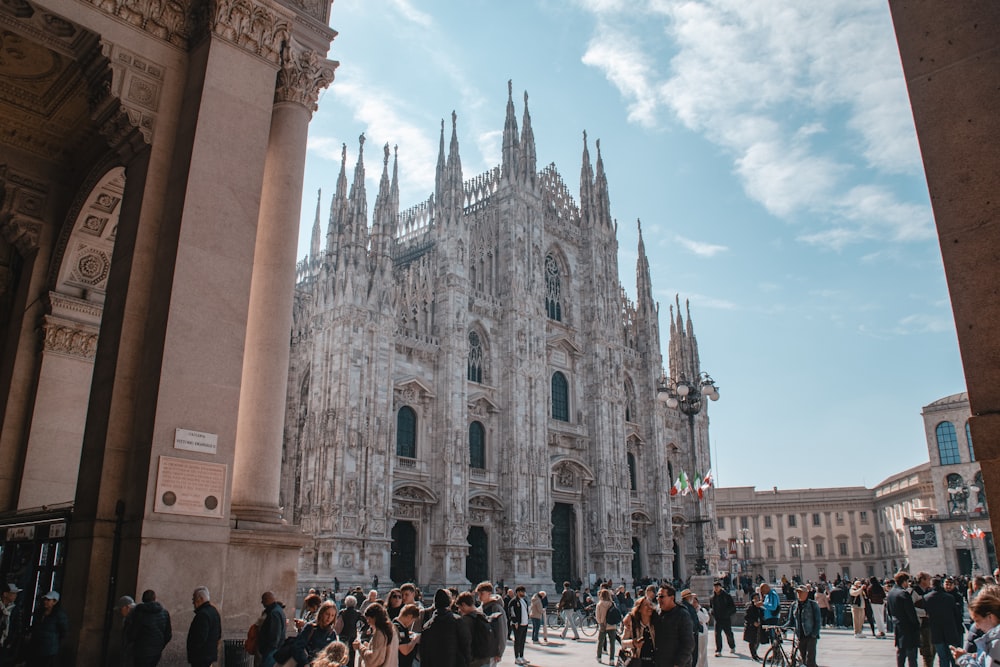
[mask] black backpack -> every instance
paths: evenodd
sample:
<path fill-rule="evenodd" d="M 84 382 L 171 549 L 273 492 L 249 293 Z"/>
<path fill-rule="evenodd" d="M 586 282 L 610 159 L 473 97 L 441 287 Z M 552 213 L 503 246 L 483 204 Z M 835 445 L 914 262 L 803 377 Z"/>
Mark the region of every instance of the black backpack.
<path fill-rule="evenodd" d="M 490 658 L 494 657 L 494 645 L 493 630 L 489 622 L 483 614 L 479 613 L 473 613 L 472 648 L 472 655 L 474 659 Z"/>
<path fill-rule="evenodd" d="M 618 625 L 622 620 L 622 616 L 621 612 L 616 604 L 612 603 L 608 610 L 607 609 L 605 624 L 608 625 Z"/>

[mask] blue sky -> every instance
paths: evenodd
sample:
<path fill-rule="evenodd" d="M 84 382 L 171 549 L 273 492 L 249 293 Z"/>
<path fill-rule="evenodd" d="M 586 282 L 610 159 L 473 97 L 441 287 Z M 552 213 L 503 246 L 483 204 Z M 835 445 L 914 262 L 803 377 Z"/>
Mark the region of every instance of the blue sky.
<path fill-rule="evenodd" d="M 574 194 L 578 193 L 583 130 L 601 142 L 614 218 L 618 219 L 621 281 L 630 295 L 635 296 L 636 220 L 641 220 L 663 331 L 674 295 L 689 299 L 703 366 L 721 385 L 721 400 L 711 405 L 711 431 L 717 484 L 789 488 L 873 484 L 927 458 L 920 407 L 965 388 L 950 305 L 891 20 L 884 0 L 807 3 L 785 0 L 552 0 L 499 2 L 482 0 L 335 0 L 330 23 L 339 32 L 329 56 L 341 63 L 334 83 L 323 93 L 311 126 L 304 188 L 300 256 L 305 256 L 320 187 L 324 232 L 344 142 L 353 167 L 362 131 L 371 211 L 385 142 L 398 146 L 402 209 L 421 202 L 432 192 L 441 120 L 456 111 L 465 179 L 498 165 L 508 80 L 512 78 L 519 117 L 527 90 L 540 167 L 554 162 Z"/>

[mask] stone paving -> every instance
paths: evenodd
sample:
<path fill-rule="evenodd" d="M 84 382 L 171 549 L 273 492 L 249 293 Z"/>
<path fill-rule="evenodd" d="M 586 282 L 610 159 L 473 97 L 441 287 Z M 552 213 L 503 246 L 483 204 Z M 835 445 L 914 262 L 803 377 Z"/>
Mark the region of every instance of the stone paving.
<path fill-rule="evenodd" d="M 867 628 L 862 639 L 855 639 L 851 630 L 824 628 L 819 641 L 817 662 L 820 667 L 877 667 L 895 665 L 895 650 L 891 635 L 883 639 L 873 638 Z M 529 636 L 524 655 L 531 665 L 539 667 L 587 667 L 608 663 L 606 654 L 601 664 L 596 661 L 596 637 L 585 637 L 582 633 L 579 641 L 561 639 L 557 633 L 550 633 L 550 643 L 533 645 Z M 747 644 L 741 640 L 742 629 L 738 627 L 735 631 L 737 642 L 737 655 L 731 655 L 726 645 L 722 657 L 714 657 L 714 634 L 710 628 L 709 634 L 708 667 L 752 667 L 759 664 L 750 659 Z M 500 665 L 514 666 L 513 642 L 509 642 Z M 763 656 L 766 648 L 762 646 L 759 655 Z"/>

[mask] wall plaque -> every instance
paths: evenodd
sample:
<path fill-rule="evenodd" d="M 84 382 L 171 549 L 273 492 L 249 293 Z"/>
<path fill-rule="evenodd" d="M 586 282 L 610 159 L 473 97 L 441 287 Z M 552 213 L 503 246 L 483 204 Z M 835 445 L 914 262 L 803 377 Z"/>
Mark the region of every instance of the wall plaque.
<path fill-rule="evenodd" d="M 218 518 L 223 517 L 223 508 L 225 496 L 227 472 L 227 465 L 162 456 L 159 460 L 154 507 L 155 512 Z"/>
<path fill-rule="evenodd" d="M 183 450 L 194 451 L 213 455 L 217 453 L 217 449 L 218 435 L 216 434 L 177 428 L 175 432 L 174 448 Z"/>

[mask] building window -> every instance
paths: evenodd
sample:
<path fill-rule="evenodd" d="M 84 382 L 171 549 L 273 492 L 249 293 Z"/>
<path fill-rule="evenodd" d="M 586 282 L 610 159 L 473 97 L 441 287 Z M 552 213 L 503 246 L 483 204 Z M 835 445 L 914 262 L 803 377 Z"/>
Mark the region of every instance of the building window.
<path fill-rule="evenodd" d="M 796 527 L 796 515 L 792 514 L 788 514 L 788 526 L 791 527 Z"/>
<path fill-rule="evenodd" d="M 842 512 L 837 512 L 836 511 L 835 516 L 836 525 L 840 526 L 844 525 L 844 516 Z"/>
<path fill-rule="evenodd" d="M 821 526 L 821 515 L 818 513 L 813 513 L 812 516 L 812 525 L 815 526 Z"/>
<path fill-rule="evenodd" d="M 848 545 L 846 541 L 838 541 L 838 549 L 839 555 L 844 556 L 848 556 Z"/>
<path fill-rule="evenodd" d="M 976 488 L 976 502 L 972 510 L 978 514 L 988 514 L 987 506 L 987 502 L 982 472 L 978 471 L 974 479 L 974 484 Z"/>
<path fill-rule="evenodd" d="M 768 570 L 769 574 L 769 581 L 773 581 L 772 582 L 777 580 L 777 571 L 774 569 L 770 569 Z"/>
<path fill-rule="evenodd" d="M 569 422 L 568 385 L 566 378 L 562 373 L 557 371 L 552 375 L 551 384 L 551 397 L 552 417 L 557 420 Z"/>
<path fill-rule="evenodd" d="M 630 422 L 636 422 L 636 412 L 635 407 L 636 401 L 634 388 L 630 380 L 626 380 L 624 387 L 625 403 L 625 421 Z"/>
<path fill-rule="evenodd" d="M 469 348 L 467 376 L 469 381 L 479 383 L 483 383 L 483 366 L 484 356 L 482 344 L 479 334 L 472 330 L 469 334 Z"/>
<path fill-rule="evenodd" d="M 413 409 L 408 406 L 404 406 L 398 411 L 397 418 L 397 433 L 396 452 L 398 456 L 410 458 L 416 458 L 416 447 L 417 419 L 416 414 Z"/>
<path fill-rule="evenodd" d="M 859 520 L 861 524 L 867 524 L 868 522 L 868 512 L 866 511 L 859 511 Z"/>
<path fill-rule="evenodd" d="M 747 529 L 748 527 L 748 518 L 745 516 L 741 517 L 740 518 L 740 528 L 743 529 Z"/>
<path fill-rule="evenodd" d="M 548 318 L 557 321 L 562 321 L 561 294 L 561 285 L 559 265 L 553 255 L 548 254 L 545 259 L 545 282 L 546 288 L 545 303 L 546 311 Z"/>
<path fill-rule="evenodd" d="M 470 467 L 477 469 L 486 469 L 485 443 L 485 430 L 482 424 L 477 421 L 473 421 L 469 427 L 469 441 Z"/>
<path fill-rule="evenodd" d="M 874 553 L 874 545 L 873 541 L 869 540 L 861 540 L 861 553 L 864 555 L 870 555 Z"/>
<path fill-rule="evenodd" d="M 952 515 L 965 515 L 968 511 L 968 506 L 969 490 L 960 474 L 953 473 L 946 476 L 946 483 L 949 500 L 949 513 Z"/>
<path fill-rule="evenodd" d="M 938 424 L 936 428 L 936 434 L 939 456 L 941 465 L 960 464 L 960 458 L 956 433 L 954 426 L 951 422 L 944 421 Z"/>
<path fill-rule="evenodd" d="M 637 491 L 636 463 L 634 454 L 630 452 L 627 455 L 627 460 L 629 475 L 630 491 Z"/>
<path fill-rule="evenodd" d="M 766 515 L 762 518 L 764 518 L 764 527 L 767 528 L 772 528 L 772 518 L 770 515 Z"/>
<path fill-rule="evenodd" d="M 721 530 L 725 530 L 725 517 L 718 517 L 718 529 Z"/>
<path fill-rule="evenodd" d="M 773 544 L 766 544 L 766 554 L 768 559 L 773 559 L 775 556 L 775 550 Z"/>
<path fill-rule="evenodd" d="M 815 556 L 820 557 L 824 556 L 824 546 L 822 542 L 814 542 L 814 552 Z"/>
<path fill-rule="evenodd" d="M 970 457 L 970 461 L 974 462 L 976 461 L 971 433 L 970 426 L 968 421 L 966 421 L 965 426 L 965 430 L 969 451 Z"/>

